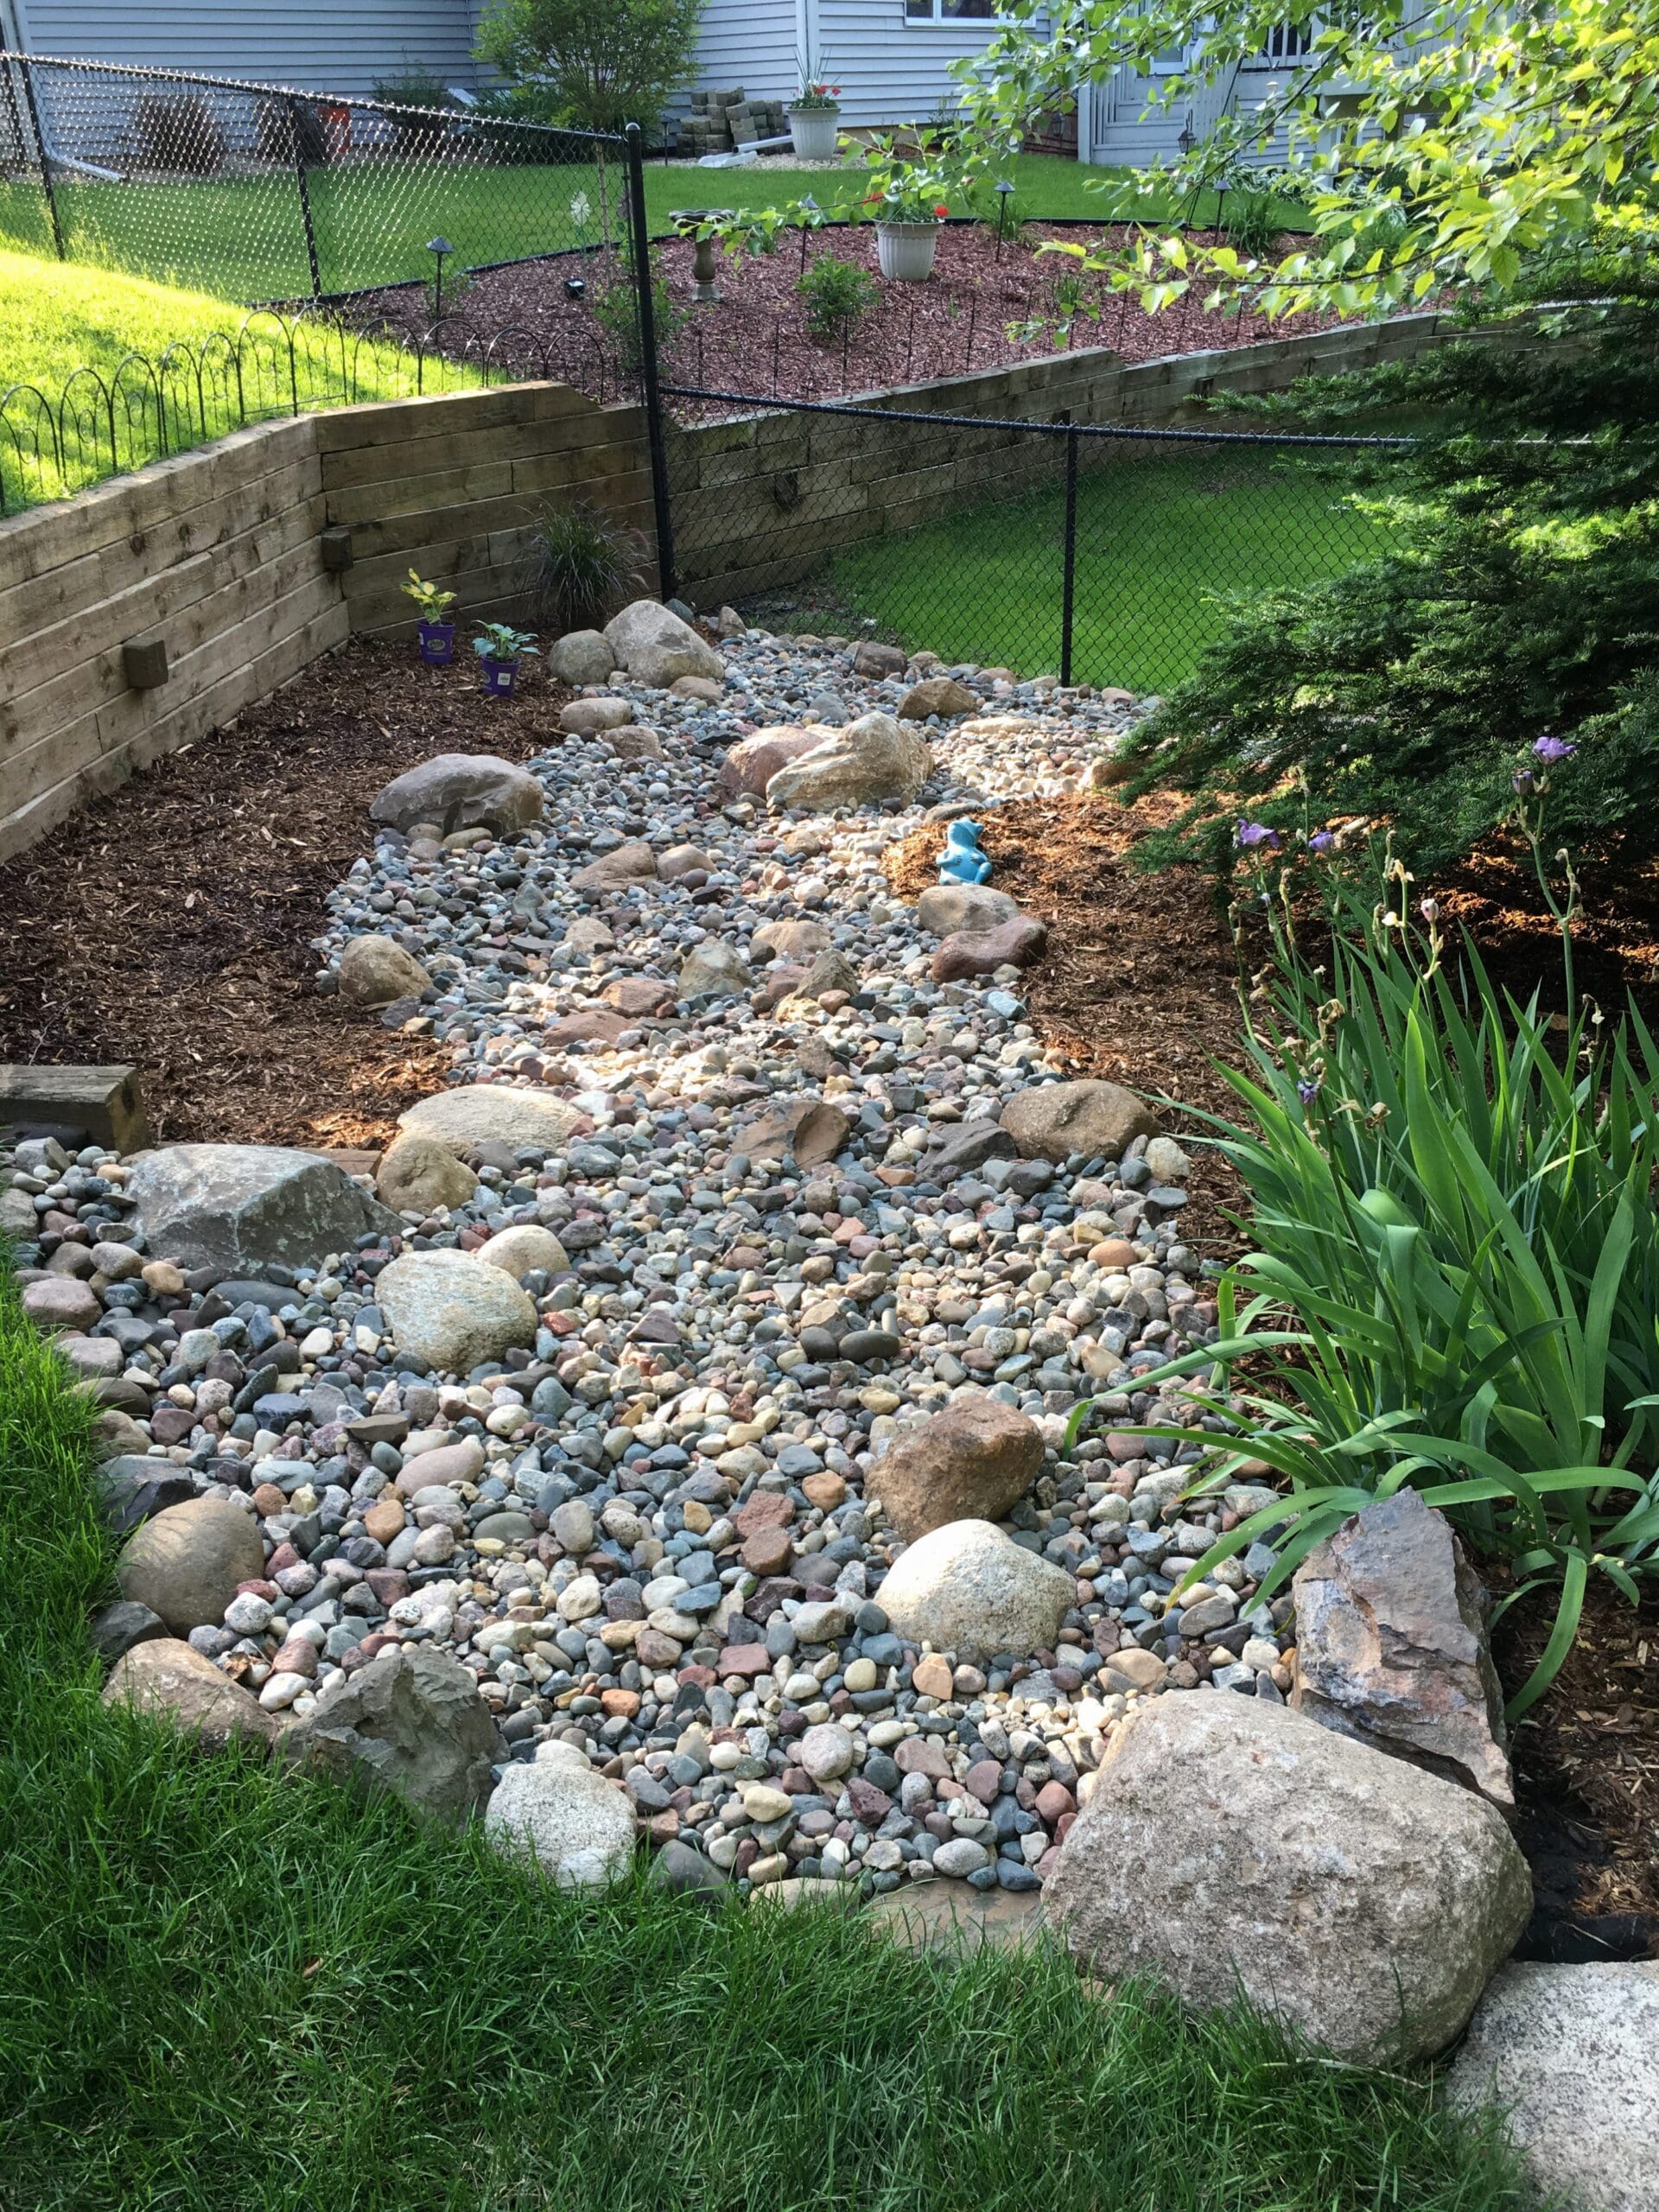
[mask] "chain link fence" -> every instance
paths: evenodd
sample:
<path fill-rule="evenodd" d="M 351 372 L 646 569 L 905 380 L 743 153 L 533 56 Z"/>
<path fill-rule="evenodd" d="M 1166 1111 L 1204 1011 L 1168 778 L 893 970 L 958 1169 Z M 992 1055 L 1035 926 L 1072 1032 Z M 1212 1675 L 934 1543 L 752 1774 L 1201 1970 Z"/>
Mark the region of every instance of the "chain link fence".
<path fill-rule="evenodd" d="M 621 137 L 500 119 L 486 113 L 315 95 L 182 73 L 99 65 L 0 51 L 0 245 L 70 262 L 112 268 L 249 305 L 319 302 L 391 285 L 427 286 L 435 313 L 460 300 L 468 270 L 574 251 L 632 268 L 628 142 Z"/>
<path fill-rule="evenodd" d="M 701 610 L 728 601 L 772 629 L 862 635 L 1031 676 L 1160 694 L 1184 678 L 1240 600 L 1325 580 L 1389 551 L 1397 542 L 1382 501 L 1366 497 L 1382 454 L 1402 441 L 990 419 L 853 405 L 744 404 L 742 395 L 664 387 L 677 416 L 667 450 L 677 591 Z"/>

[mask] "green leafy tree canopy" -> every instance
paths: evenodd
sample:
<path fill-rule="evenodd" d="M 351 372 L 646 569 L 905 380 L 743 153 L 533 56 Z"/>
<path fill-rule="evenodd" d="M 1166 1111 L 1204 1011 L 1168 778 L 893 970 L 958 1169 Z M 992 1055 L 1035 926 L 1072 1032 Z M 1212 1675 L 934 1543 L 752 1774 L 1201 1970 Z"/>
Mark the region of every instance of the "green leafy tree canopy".
<path fill-rule="evenodd" d="M 479 26 L 479 56 L 515 83 L 545 89 L 563 121 L 578 128 L 615 130 L 630 121 L 654 124 L 670 97 L 695 74 L 697 29 L 705 0 L 496 0 Z"/>

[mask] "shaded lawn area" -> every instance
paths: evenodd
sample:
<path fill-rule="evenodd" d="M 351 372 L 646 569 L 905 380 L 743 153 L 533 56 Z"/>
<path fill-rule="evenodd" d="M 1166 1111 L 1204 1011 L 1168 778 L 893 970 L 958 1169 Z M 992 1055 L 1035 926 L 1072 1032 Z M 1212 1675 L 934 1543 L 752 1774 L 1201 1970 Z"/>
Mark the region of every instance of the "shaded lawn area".
<path fill-rule="evenodd" d="M 1162 693 L 1192 671 L 1203 645 L 1224 626 L 1230 597 L 1332 576 L 1388 549 L 1386 527 L 1347 503 L 1343 481 L 1281 450 L 1133 442 L 1124 446 L 1083 440 L 1078 474 L 1072 680 Z M 1064 440 L 1045 441 L 1044 480 L 1017 496 L 999 495 L 912 531 L 871 540 L 835 560 L 823 580 L 831 601 L 885 637 L 953 661 L 1007 665 L 1023 677 L 1059 671 L 1065 541 Z"/>
<path fill-rule="evenodd" d="M 462 167 L 410 158 L 384 164 L 321 168 L 307 173 L 321 289 L 329 293 L 432 276 L 428 239 L 446 236 L 459 268 L 602 244 L 616 232 L 615 211 L 626 188 L 622 168 L 588 162 Z M 55 188 L 70 261 L 117 268 L 246 303 L 308 297 L 311 275 L 304 227 L 293 177 L 276 171 L 254 177 L 111 183 L 61 176 Z M 671 210 L 699 207 L 766 207 L 812 192 L 826 207 L 851 179 L 766 162 L 751 169 L 709 170 L 647 162 L 645 188 L 652 235 L 670 231 Z M 1128 172 L 1096 168 L 1050 156 L 1021 155 L 1013 165 L 1014 217 L 1116 219 L 1125 213 Z M 0 183 L 0 245 L 48 257 L 54 250 L 43 196 L 35 185 Z M 1214 194 L 1194 212 L 1200 221 L 1214 215 Z M 1173 212 L 1149 201 L 1135 212 Z"/>
<path fill-rule="evenodd" d="M 702 1908 L 641 1885 L 578 1900 L 494 1858 L 478 1837 L 423 1827 L 391 1800 L 372 1804 L 245 1757 L 195 1758 L 162 1728 L 101 1707 L 85 1617 L 110 1584 L 110 1558 L 86 1472 L 86 1408 L 22 1316 L 9 1273 L 0 1268 L 0 1547 L 8 1581 L 0 1618 L 0 1876 L 10 1913 L 0 1968 L 0 2193 L 10 2212 L 258 2212 L 302 2203 L 308 2212 L 1019 2212 L 1061 2203 L 1079 2212 L 1522 2211 L 1514 2162 L 1489 2136 L 1440 2112 L 1429 2082 L 1306 2062 L 1244 2015 L 1186 2021 L 1146 1992 L 1093 1998 L 1059 1955 L 985 1953 L 955 1971 L 899 1949 L 840 1912 Z"/>

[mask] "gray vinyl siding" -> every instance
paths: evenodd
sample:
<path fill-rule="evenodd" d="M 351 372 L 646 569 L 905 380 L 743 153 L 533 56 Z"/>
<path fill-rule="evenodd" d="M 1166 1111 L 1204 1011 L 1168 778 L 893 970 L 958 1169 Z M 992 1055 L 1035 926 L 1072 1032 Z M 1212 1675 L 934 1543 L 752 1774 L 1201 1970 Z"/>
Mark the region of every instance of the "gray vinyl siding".
<path fill-rule="evenodd" d="M 429 69 L 445 82 L 472 87 L 479 79 L 472 53 L 478 9 L 474 0 L 7 0 L 16 32 L 33 53 L 166 68 L 292 86 L 313 92 L 370 94 L 375 81 L 416 68 Z"/>
<path fill-rule="evenodd" d="M 980 53 L 997 27 L 987 22 L 909 21 L 902 0 L 816 0 L 815 54 L 824 74 L 842 86 L 842 114 L 849 125 L 923 121 L 945 100 L 955 105 L 954 83 L 948 73 L 951 61 Z"/>
<path fill-rule="evenodd" d="M 726 89 L 741 86 L 745 92 L 764 99 L 788 101 L 797 89 L 797 51 L 800 38 L 795 0 L 709 0 L 700 27 L 695 87 Z M 683 96 L 672 104 L 671 111 L 684 112 L 690 102 Z"/>

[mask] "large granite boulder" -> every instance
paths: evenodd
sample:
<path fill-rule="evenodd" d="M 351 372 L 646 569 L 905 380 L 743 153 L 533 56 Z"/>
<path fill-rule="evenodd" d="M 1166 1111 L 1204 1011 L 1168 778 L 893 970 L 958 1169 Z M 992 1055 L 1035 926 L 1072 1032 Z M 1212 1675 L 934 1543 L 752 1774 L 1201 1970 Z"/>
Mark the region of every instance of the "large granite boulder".
<path fill-rule="evenodd" d="M 1477 2111 L 1495 2102 L 1505 2109 L 1510 2139 L 1522 2149 L 1539 2191 L 1584 2204 L 1593 2212 L 1659 2212 L 1659 1961 L 1564 1965 L 1516 1962 L 1503 1967 L 1484 1996 L 1446 2079 L 1446 2094 L 1452 2107 Z"/>
<path fill-rule="evenodd" d="M 1156 1135 L 1160 1127 L 1156 1116 L 1133 1092 L 1107 1080 L 1083 1079 L 1039 1085 L 1016 1093 L 1002 1109 L 1001 1124 L 1014 1138 L 1021 1156 L 1059 1163 L 1072 1154 L 1120 1159 L 1136 1137 Z"/>
<path fill-rule="evenodd" d="M 1222 2004 L 1239 1987 L 1260 2008 L 1280 2015 L 1318 2047 L 1357 2064 L 1393 2066 L 1438 2053 L 1457 2036 L 1530 1916 L 1531 1886 L 1526 1863 L 1499 1814 L 1473 1794 L 1262 1700 L 1213 1692 L 1165 1695 L 1140 1705 L 1117 1729 L 1084 1809 L 1066 1836 L 1046 1894 L 1051 1923 L 1061 1928 L 1074 1954 L 1103 1980 L 1148 1974 L 1192 2005 Z"/>
<path fill-rule="evenodd" d="M 399 1128 L 408 1134 L 433 1137 L 461 1151 L 486 1142 L 502 1143 L 516 1149 L 560 1150 L 582 1117 L 579 1109 L 546 1090 L 494 1084 L 469 1084 L 439 1092 L 410 1106 L 399 1117 Z"/>
<path fill-rule="evenodd" d="M 390 1262 L 376 1280 L 376 1297 L 398 1349 L 414 1354 L 435 1372 L 464 1376 L 486 1361 L 501 1358 L 511 1349 L 533 1346 L 538 1319 L 533 1301 L 506 1271 L 457 1250 L 407 1252 Z"/>
<path fill-rule="evenodd" d="M 365 1233 L 397 1227 L 397 1217 L 365 1193 L 337 1164 L 319 1154 L 261 1146 L 194 1143 L 166 1147 L 140 1154 L 125 1186 L 150 1251 L 190 1269 L 213 1268 L 224 1274 L 258 1278 L 268 1265 L 314 1266 L 328 1254 L 347 1250 Z"/>
<path fill-rule="evenodd" d="M 604 633 L 620 664 L 635 681 L 652 688 L 666 690 L 678 677 L 691 676 L 722 682 L 726 671 L 719 655 L 683 620 L 658 601 L 640 599 L 625 608 L 607 625 Z"/>
<path fill-rule="evenodd" d="M 878 1501 L 906 1543 L 950 1522 L 999 1519 L 1026 1493 L 1042 1466 L 1045 1448 L 1041 1432 L 1028 1416 L 984 1391 L 967 1391 L 918 1426 L 898 1437 L 866 1477 L 866 1493 Z"/>
<path fill-rule="evenodd" d="M 251 1745 L 269 1747 L 278 1737 L 281 1723 L 262 1708 L 257 1699 L 185 1641 L 157 1637 L 132 1643 L 117 1661 L 102 1693 L 105 1706 L 125 1705 L 156 1717 L 170 1719 L 207 1749 L 219 1750 L 238 1738 Z"/>
<path fill-rule="evenodd" d="M 350 939 L 341 953 L 338 974 L 340 997 L 348 1004 L 368 1008 L 384 1007 L 397 1000 L 419 996 L 432 982 L 428 970 L 391 937 L 371 932 Z"/>
<path fill-rule="evenodd" d="M 1447 1522 L 1409 1487 L 1368 1506 L 1307 1554 L 1294 1577 L 1297 1657 L 1291 1705 L 1313 1719 L 1474 1789 L 1504 1808 L 1514 1802 L 1504 1734 L 1502 1693 L 1488 1646 L 1484 1593 Z"/>
<path fill-rule="evenodd" d="M 474 1255 L 481 1263 L 504 1270 L 516 1281 L 533 1269 L 556 1274 L 567 1270 L 570 1263 L 563 1243 L 550 1230 L 534 1223 L 520 1223 L 497 1231 L 479 1247 Z"/>
<path fill-rule="evenodd" d="M 463 828 L 484 827 L 500 831 L 531 826 L 541 819 L 545 795 L 535 775 L 500 757 L 482 753 L 445 753 L 416 764 L 385 785 L 369 806 L 370 819 L 404 832 L 421 823 L 434 824 L 447 833 Z"/>
<path fill-rule="evenodd" d="M 257 1522 L 250 1512 L 225 1500 L 203 1497 L 182 1502 L 158 1513 L 138 1527 L 129 1539 L 118 1561 L 118 1579 L 123 1597 L 149 1606 L 178 1637 L 185 1637 L 194 1627 L 218 1626 L 239 1584 L 263 1576 L 265 1555 Z"/>
<path fill-rule="evenodd" d="M 905 1548 L 880 1586 L 877 1599 L 899 1636 L 976 1663 L 1003 1652 L 1021 1656 L 1054 1646 L 1065 1613 L 1077 1602 L 1077 1582 L 1058 1566 L 1014 1543 L 1001 1529 L 982 1519 L 963 1519 L 936 1528 Z"/>
<path fill-rule="evenodd" d="M 337 1675 L 321 1693 L 311 1713 L 289 1725 L 283 1751 L 299 1763 L 365 1789 L 388 1789 L 422 1811 L 459 1823 L 482 1808 L 490 1793 L 492 1765 L 504 1755 L 499 1730 L 472 1675 L 446 1653 L 429 1645 L 389 1647 L 354 1674 Z"/>
<path fill-rule="evenodd" d="M 632 1860 L 635 1826 L 629 1799 L 617 1786 L 595 1771 L 576 1747 L 554 1741 L 539 1745 L 534 1762 L 510 1764 L 492 1797 L 485 1816 L 486 1834 L 503 1856 L 527 1859 L 563 1888 L 599 1886 L 626 1875 Z"/>
<path fill-rule="evenodd" d="M 907 804 L 917 797 L 932 768 L 932 755 L 925 741 L 911 727 L 900 724 L 893 716 L 879 711 L 864 715 L 777 772 L 765 787 L 768 808 L 825 812 L 842 807 L 859 808 L 895 799 Z"/>
<path fill-rule="evenodd" d="M 615 652 L 608 639 L 598 630 L 578 630 L 567 632 L 550 647 L 548 657 L 549 672 L 559 682 L 575 687 L 607 683 L 617 664 Z"/>

